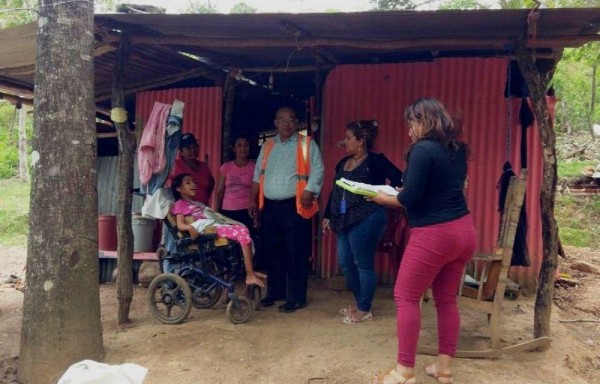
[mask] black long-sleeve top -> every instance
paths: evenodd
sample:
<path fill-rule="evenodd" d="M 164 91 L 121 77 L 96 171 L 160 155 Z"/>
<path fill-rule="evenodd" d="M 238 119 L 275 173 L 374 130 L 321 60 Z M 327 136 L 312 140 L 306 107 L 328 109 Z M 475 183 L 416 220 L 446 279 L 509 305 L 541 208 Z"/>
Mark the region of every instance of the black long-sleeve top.
<path fill-rule="evenodd" d="M 456 152 L 451 152 L 440 142 L 436 140 L 422 140 L 413 145 L 408 156 L 407 168 L 403 176 L 403 189 L 397 196 L 399 202 L 406 208 L 409 226 L 418 227 L 451 221 L 467 215 L 469 212 L 464 194 L 464 186 L 467 173 L 466 152 L 463 148 Z"/>
<path fill-rule="evenodd" d="M 336 185 L 335 181 L 342 177 L 358 182 L 376 185 L 386 184 L 386 180 L 390 180 L 390 186 L 401 186 L 402 180 L 402 173 L 384 154 L 380 154 L 369 152 L 367 158 L 358 167 L 351 171 L 344 171 L 344 166 L 350 157 L 350 155 L 341 159 L 336 166 L 336 170 L 333 188 L 330 194 L 326 208 L 324 212 L 324 217 L 331 220 L 332 229 L 336 232 L 352 226 L 368 216 L 378 207 L 375 203 L 367 201 L 362 196 L 344 192 L 342 188 Z M 340 213 L 340 206 L 341 200 L 346 200 L 347 209 L 345 213 Z"/>

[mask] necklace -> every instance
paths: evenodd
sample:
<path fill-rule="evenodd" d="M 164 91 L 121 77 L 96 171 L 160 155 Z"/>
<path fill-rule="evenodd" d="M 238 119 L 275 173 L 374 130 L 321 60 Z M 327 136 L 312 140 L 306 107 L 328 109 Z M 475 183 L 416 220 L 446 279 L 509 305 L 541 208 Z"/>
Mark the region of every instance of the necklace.
<path fill-rule="evenodd" d="M 356 157 L 352 156 L 352 160 L 356 162 L 358 162 L 358 161 L 363 159 L 367 154 L 365 153 L 361 155 L 362 156 Z"/>

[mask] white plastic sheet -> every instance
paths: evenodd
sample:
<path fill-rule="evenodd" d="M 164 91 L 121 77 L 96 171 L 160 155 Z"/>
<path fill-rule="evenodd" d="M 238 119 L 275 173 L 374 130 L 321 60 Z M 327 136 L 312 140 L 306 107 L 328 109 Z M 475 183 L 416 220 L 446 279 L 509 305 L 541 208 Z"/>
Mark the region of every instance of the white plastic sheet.
<path fill-rule="evenodd" d="M 70 366 L 64 374 L 59 380 L 57 384 L 142 384 L 147 373 L 148 369 L 136 364 L 128 363 L 120 365 L 110 365 L 89 360 L 84 360 Z"/>

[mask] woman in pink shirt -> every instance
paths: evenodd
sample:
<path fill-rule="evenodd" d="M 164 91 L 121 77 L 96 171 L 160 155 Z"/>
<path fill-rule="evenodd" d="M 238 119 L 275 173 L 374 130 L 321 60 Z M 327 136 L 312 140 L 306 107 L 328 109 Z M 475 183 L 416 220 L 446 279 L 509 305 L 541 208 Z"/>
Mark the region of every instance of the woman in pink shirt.
<path fill-rule="evenodd" d="M 236 138 L 232 147 L 235 156 L 235 160 L 224 163 L 220 168 L 216 191 L 216 210 L 231 218 L 244 224 L 249 228 L 253 228 L 253 221 L 248 214 L 247 208 L 253 181 L 253 175 L 255 167 L 255 163 L 249 160 L 250 145 L 248 138 L 241 136 Z"/>

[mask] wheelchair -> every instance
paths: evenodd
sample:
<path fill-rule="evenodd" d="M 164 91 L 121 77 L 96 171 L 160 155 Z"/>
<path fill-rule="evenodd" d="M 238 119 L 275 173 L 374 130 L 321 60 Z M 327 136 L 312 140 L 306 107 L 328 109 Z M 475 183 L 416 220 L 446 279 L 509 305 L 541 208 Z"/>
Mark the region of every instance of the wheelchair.
<path fill-rule="evenodd" d="M 202 233 L 195 239 L 184 237 L 177 229 L 173 216 L 169 214 L 164 222 L 171 238 L 175 240 L 174 248 L 169 251 L 165 248 L 159 249 L 158 254 L 162 273 L 153 280 L 148 289 L 148 305 L 151 313 L 160 321 L 166 324 L 178 324 L 185 320 L 193 307 L 200 309 L 207 309 L 215 305 L 226 290 L 228 303 L 225 311 L 228 318 L 234 325 L 247 322 L 258 305 L 262 295 L 260 287 L 253 285 L 247 287 L 245 296 L 238 296 L 235 291 L 235 282 L 245 274 L 241 245 L 235 241 L 219 238 L 213 233 Z"/>

